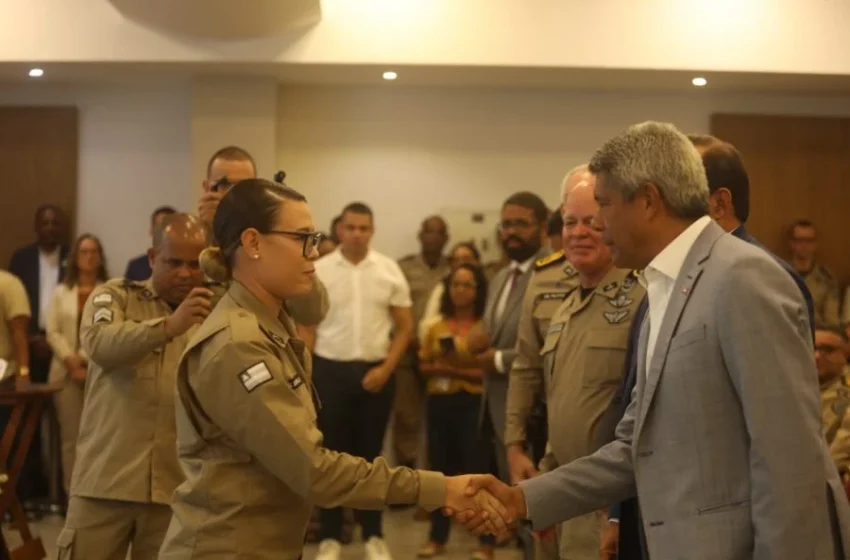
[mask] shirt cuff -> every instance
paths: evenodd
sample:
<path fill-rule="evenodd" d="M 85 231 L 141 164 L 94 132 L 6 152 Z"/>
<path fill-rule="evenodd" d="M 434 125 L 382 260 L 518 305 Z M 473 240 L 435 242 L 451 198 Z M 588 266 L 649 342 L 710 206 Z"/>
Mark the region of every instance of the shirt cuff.
<path fill-rule="evenodd" d="M 497 350 L 494 355 L 494 364 L 496 369 L 498 373 L 504 374 L 505 370 L 503 361 L 502 352 L 501 350 Z"/>

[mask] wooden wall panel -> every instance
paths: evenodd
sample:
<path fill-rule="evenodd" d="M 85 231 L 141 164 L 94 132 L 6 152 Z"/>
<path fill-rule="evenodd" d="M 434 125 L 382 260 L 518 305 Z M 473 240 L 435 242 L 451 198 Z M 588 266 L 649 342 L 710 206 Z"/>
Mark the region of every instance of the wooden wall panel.
<path fill-rule="evenodd" d="M 34 212 L 41 204 L 53 203 L 64 209 L 69 218 L 69 235 L 74 229 L 77 195 L 78 167 L 78 115 L 76 107 L 0 107 L 0 167 L 3 171 L 0 187 L 0 223 L 2 227 L 0 238 L 0 267 L 7 268 L 12 253 L 16 248 L 34 241 Z"/>
<path fill-rule="evenodd" d="M 846 283 L 850 278 L 850 252 L 847 247 L 850 234 L 850 118 L 836 118 L 727 114 L 714 114 L 711 119 L 712 134 L 735 145 L 742 153 L 751 183 L 751 212 L 747 228 L 772 250 L 784 258 L 788 257 L 788 225 L 798 218 L 810 218 L 819 229 L 819 260 L 828 266 Z"/>

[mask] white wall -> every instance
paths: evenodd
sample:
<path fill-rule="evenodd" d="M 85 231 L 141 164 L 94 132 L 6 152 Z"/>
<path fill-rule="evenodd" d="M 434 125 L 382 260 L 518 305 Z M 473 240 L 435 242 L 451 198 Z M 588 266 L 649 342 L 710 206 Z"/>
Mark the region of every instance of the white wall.
<path fill-rule="evenodd" d="M 90 232 L 99 236 L 104 243 L 111 275 L 123 274 L 127 260 L 141 253 L 151 244 L 148 235 L 150 212 L 157 206 L 168 204 L 182 210 L 193 210 L 195 200 L 189 187 L 191 179 L 191 136 L 192 100 L 189 86 L 173 85 L 124 86 L 104 85 L 65 87 L 36 84 L 30 86 L 0 87 L 0 105 L 78 105 L 80 142 L 77 219 L 78 232 Z"/>
<path fill-rule="evenodd" d="M 710 115 L 714 112 L 739 112 L 793 114 L 850 115 L 850 99 L 687 94 L 671 95 L 491 91 L 453 89 L 285 87 L 279 93 L 278 166 L 287 171 L 290 184 L 308 196 L 318 228 L 326 229 L 331 218 L 348 202 L 359 199 L 371 205 L 376 214 L 375 248 L 397 257 L 416 249 L 415 235 L 421 218 L 444 207 L 499 208 L 505 197 L 518 190 L 530 190 L 541 195 L 551 207 L 558 203 L 558 190 L 563 174 L 571 167 L 586 160 L 603 141 L 633 123 L 649 119 L 671 121 L 687 132 L 708 132 Z"/>
<path fill-rule="evenodd" d="M 211 155 L 224 146 L 235 145 L 247 150 L 255 160 L 259 176 L 271 179 L 276 170 L 275 163 L 277 96 L 278 87 L 276 81 L 268 79 L 241 79 L 235 80 L 220 79 L 196 81 L 193 86 L 193 112 L 191 116 L 192 140 L 192 154 L 193 196 L 199 196 Z"/>
<path fill-rule="evenodd" d="M 850 3 L 843 0 L 432 0 L 321 0 L 322 20 L 311 28 L 293 30 L 279 37 L 249 41 L 201 40 L 164 31 L 129 19 L 115 7 L 129 3 L 106 0 L 2 0 L 4 20 L 15 24 L 6 26 L 0 40 L 0 60 L 26 63 L 58 61 L 103 61 L 174 62 L 188 61 L 279 62 L 326 64 L 428 64 L 443 65 L 634 68 L 662 68 L 704 72 L 721 70 L 829 74 L 850 74 Z M 199 10 L 196 17 L 216 29 L 231 12 L 217 10 L 213 1 L 209 10 Z M 262 3 L 247 2 L 246 17 L 257 17 Z"/>

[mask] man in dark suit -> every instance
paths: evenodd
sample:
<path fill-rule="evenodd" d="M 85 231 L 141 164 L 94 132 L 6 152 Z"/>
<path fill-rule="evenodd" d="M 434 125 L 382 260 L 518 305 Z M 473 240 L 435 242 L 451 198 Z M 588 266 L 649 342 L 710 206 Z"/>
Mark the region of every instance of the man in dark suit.
<path fill-rule="evenodd" d="M 807 305 L 812 334 L 815 330 L 813 300 L 804 280 L 783 260 L 772 253 L 746 231 L 744 225 L 749 215 L 749 179 L 740 154 L 732 145 L 713 136 L 692 134 L 688 137 L 700 153 L 706 172 L 709 190 L 709 212 L 714 221 L 729 233 L 768 252 L 786 270 L 800 290 Z M 619 534 L 619 560 L 640 560 L 643 547 L 640 531 L 638 500 L 634 498 L 612 507 L 609 517 L 613 525 L 608 527 L 608 537 L 605 541 L 610 555 L 616 548 L 617 531 Z M 626 365 L 626 375 L 619 394 L 624 412 L 630 402 L 635 383 L 636 355 L 634 351 L 647 305 L 645 298 L 638 311 L 632 327 Z"/>
<path fill-rule="evenodd" d="M 144 281 L 150 278 L 152 272 L 149 261 L 148 253 L 146 252 L 141 255 L 133 259 L 128 262 L 125 274 L 125 279 L 136 281 Z M 151 216 L 150 234 L 153 238 L 154 231 L 166 216 L 176 213 L 176 210 L 170 206 L 163 206 L 154 210 Z"/>
<path fill-rule="evenodd" d="M 745 224 L 749 216 L 749 180 L 741 155 L 733 145 L 713 136 L 692 134 L 688 136 L 702 157 L 708 181 L 710 195 L 709 202 L 709 212 L 713 220 L 726 231 L 743 240 L 767 251 L 790 275 L 802 294 L 807 306 L 813 333 L 814 333 L 815 315 L 813 297 L 804 280 L 788 263 L 771 252 L 745 230 Z"/>
<path fill-rule="evenodd" d="M 15 250 L 7 270 L 21 279 L 25 288 L 32 312 L 32 319 L 29 323 L 30 376 L 33 382 L 46 383 L 52 354 L 46 339 L 47 310 L 54 290 L 62 278 L 69 249 L 65 243 L 67 232 L 67 221 L 65 213 L 57 206 L 48 204 L 37 208 L 34 219 L 36 242 Z M 37 429 L 18 483 L 19 497 L 26 502 L 45 497 L 47 493 L 47 487 L 44 479 L 41 456 L 40 429 Z M 7 413 L 0 420 L 4 425 L 9 419 Z"/>
<path fill-rule="evenodd" d="M 520 192 L 511 196 L 503 203 L 499 231 L 501 245 L 510 262 L 494 276 L 489 285 L 488 299 L 483 322 L 485 335 L 476 341 L 476 336 L 470 337 L 470 349 L 478 354 L 479 363 L 484 371 L 484 395 L 480 416 L 482 429 L 492 437 L 497 470 L 501 480 L 510 481 L 510 476 L 505 447 L 505 437 L 508 379 L 512 364 L 517 354 L 516 345 L 523 298 L 534 270 L 534 263 L 548 252 L 542 245 L 549 212 L 544 202 L 535 194 L 528 192 Z M 531 558 L 533 553 L 532 535 L 526 531 L 519 535 L 524 546 L 526 558 Z"/>

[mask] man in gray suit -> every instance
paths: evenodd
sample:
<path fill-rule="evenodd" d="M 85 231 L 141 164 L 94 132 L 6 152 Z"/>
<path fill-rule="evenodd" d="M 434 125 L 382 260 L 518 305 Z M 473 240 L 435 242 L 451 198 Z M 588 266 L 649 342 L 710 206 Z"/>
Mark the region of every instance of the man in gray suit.
<path fill-rule="evenodd" d="M 653 560 L 689 559 L 830 560 L 846 557 L 850 551 L 850 508 L 823 439 L 816 369 L 805 302 L 791 278 L 766 252 L 725 233 L 707 216 L 708 187 L 700 156 L 685 136 L 669 124 L 643 123 L 608 141 L 593 157 L 589 168 L 597 178 L 596 196 L 600 206 L 600 220 L 617 266 L 643 269 L 650 307 L 641 329 L 635 395 L 617 430 L 617 439 L 593 454 L 511 489 L 488 476 L 477 477 L 469 490 L 489 488 L 519 517 L 529 519 L 535 528 L 543 528 L 638 494 L 647 550 Z M 473 529 L 478 523 L 460 515 Z"/>
<path fill-rule="evenodd" d="M 532 274 L 535 261 L 547 254 L 542 244 L 549 212 L 544 202 L 535 194 L 528 192 L 519 192 L 509 197 L 502 206 L 499 234 L 504 251 L 510 259 L 510 264 L 498 272 L 491 282 L 483 323 L 486 337 L 471 337 L 470 344 L 473 350 L 478 352 L 479 363 L 485 372 L 484 385 L 485 396 L 483 400 L 481 419 L 482 427 L 492 432 L 500 477 L 506 481 L 510 480 L 504 445 L 508 376 L 516 354 L 515 348 L 523 297 Z"/>

